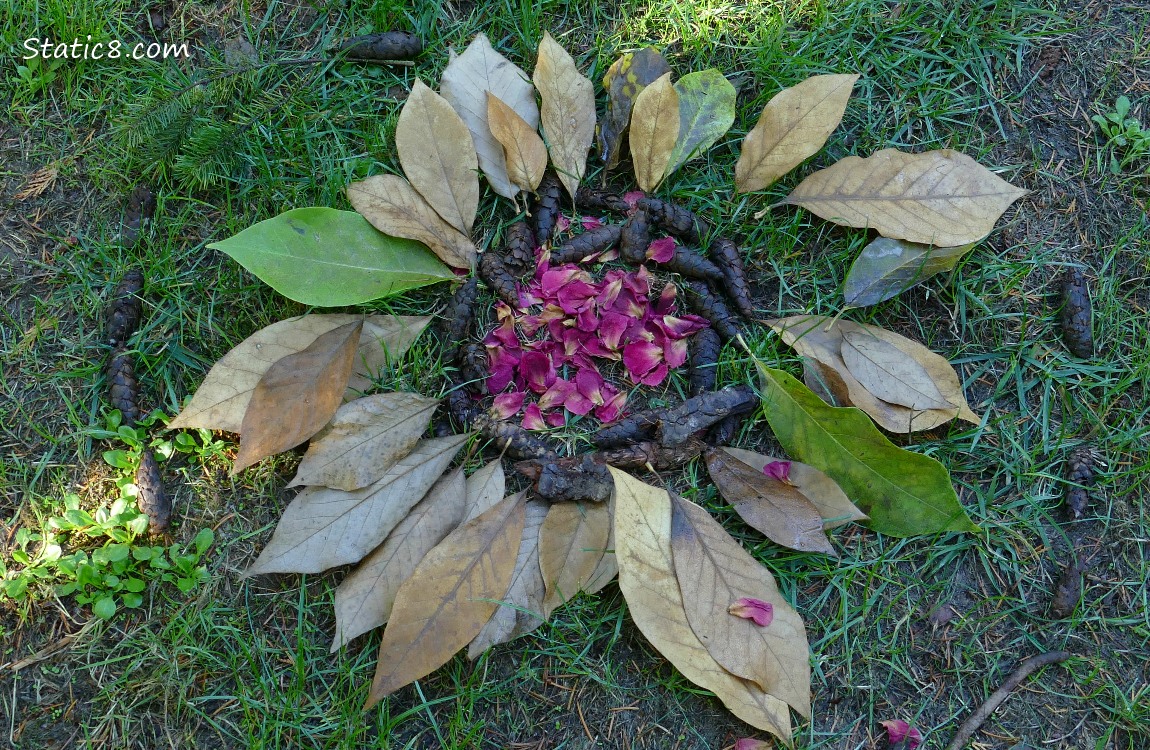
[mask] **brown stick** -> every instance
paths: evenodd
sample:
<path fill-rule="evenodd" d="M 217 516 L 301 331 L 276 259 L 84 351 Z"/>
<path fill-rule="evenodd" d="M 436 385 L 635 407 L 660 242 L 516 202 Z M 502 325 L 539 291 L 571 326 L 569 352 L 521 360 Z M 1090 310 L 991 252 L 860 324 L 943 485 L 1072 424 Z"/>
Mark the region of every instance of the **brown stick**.
<path fill-rule="evenodd" d="M 946 750 L 961 750 L 982 725 L 1003 702 L 1009 697 L 1010 693 L 1032 673 L 1042 667 L 1067 660 L 1072 654 L 1066 651 L 1055 651 L 1037 655 L 1024 660 L 999 688 L 960 726 Z"/>

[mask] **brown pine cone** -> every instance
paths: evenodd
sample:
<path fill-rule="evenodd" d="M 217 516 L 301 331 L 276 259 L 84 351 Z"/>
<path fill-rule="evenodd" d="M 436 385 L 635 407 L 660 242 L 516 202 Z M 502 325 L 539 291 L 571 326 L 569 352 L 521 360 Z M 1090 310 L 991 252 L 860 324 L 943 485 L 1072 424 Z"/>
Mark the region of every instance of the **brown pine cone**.
<path fill-rule="evenodd" d="M 1094 469 L 1095 458 L 1091 449 L 1086 446 L 1079 446 L 1072 451 L 1066 462 L 1066 477 L 1070 485 L 1067 490 L 1066 497 L 1066 505 L 1074 519 L 1079 519 L 1085 514 L 1089 501 L 1089 488 L 1093 483 L 1095 474 Z"/>
<path fill-rule="evenodd" d="M 716 264 L 722 273 L 721 281 L 728 295 L 742 316 L 750 320 L 754 319 L 755 313 L 742 256 L 736 244 L 727 238 L 720 238 L 711 243 L 710 250 Z"/>
<path fill-rule="evenodd" d="M 687 281 L 684 285 L 687 290 L 687 301 L 689 305 L 697 314 L 708 319 L 711 325 L 725 342 L 737 338 L 741 332 L 740 325 L 737 318 L 720 298 L 712 292 L 705 282 L 695 280 Z"/>
<path fill-rule="evenodd" d="M 564 242 L 552 251 L 550 261 L 554 266 L 566 263 L 577 263 L 590 256 L 607 250 L 619 241 L 622 228 L 618 225 L 605 225 L 585 232 Z"/>
<path fill-rule="evenodd" d="M 457 362 L 463 342 L 469 339 L 469 332 L 475 316 L 475 307 L 479 291 L 479 279 L 473 275 L 455 292 L 448 304 L 445 313 L 446 321 L 443 327 L 444 339 L 444 362 Z"/>
<path fill-rule="evenodd" d="M 141 456 L 141 461 L 136 473 L 135 483 L 138 489 L 137 507 L 149 520 L 149 531 L 154 534 L 162 533 L 168 528 L 172 515 L 172 501 L 164 488 L 159 467 L 151 450 L 144 450 Z"/>
<path fill-rule="evenodd" d="M 645 197 L 638 202 L 638 206 L 646 211 L 652 223 L 685 242 L 691 244 L 698 244 L 703 236 L 711 230 L 709 224 L 689 210 L 672 202 L 653 197 Z"/>
<path fill-rule="evenodd" d="M 717 379 L 719 358 L 722 345 L 722 341 L 717 332 L 710 328 L 705 328 L 694 334 L 688 341 L 689 357 L 689 396 L 695 396 L 714 389 Z"/>
<path fill-rule="evenodd" d="M 535 267 L 535 249 L 538 245 L 532 230 L 525 221 L 516 221 L 506 229 L 504 236 L 504 263 L 511 272 L 521 278 L 533 271 Z"/>
<path fill-rule="evenodd" d="M 137 404 L 138 396 L 138 384 L 135 378 L 130 354 L 122 348 L 116 351 L 110 360 L 107 371 L 107 376 L 109 388 L 109 400 L 113 408 L 120 410 L 122 417 L 122 424 L 133 427 L 140 417 Z"/>
<path fill-rule="evenodd" d="M 1062 280 L 1062 296 L 1063 304 L 1060 314 L 1060 322 L 1064 340 L 1069 351 L 1077 357 L 1086 359 L 1094 356 L 1094 342 L 1092 328 L 1092 306 L 1087 280 L 1081 268 L 1072 267 L 1067 270 Z"/>
<path fill-rule="evenodd" d="M 644 262 L 650 240 L 649 217 L 643 209 L 637 209 L 627 220 L 623 225 L 620 236 L 620 253 L 623 259 L 633 264 L 639 264 Z"/>
<path fill-rule="evenodd" d="M 549 242 L 552 236 L 562 208 L 561 202 L 563 187 L 556 174 L 550 168 L 545 174 L 537 192 L 531 211 L 535 237 L 539 244 L 545 244 Z"/>
<path fill-rule="evenodd" d="M 144 283 L 144 275 L 140 269 L 131 269 L 124 275 L 113 294 L 107 319 L 106 334 L 107 343 L 112 346 L 119 346 L 124 344 L 138 328 L 141 318 L 141 301 L 140 297 Z"/>
<path fill-rule="evenodd" d="M 618 194 L 589 187 L 581 187 L 576 191 L 575 202 L 580 209 L 593 212 L 604 211 L 620 215 L 624 215 L 629 211 L 629 207 L 624 199 Z"/>
<path fill-rule="evenodd" d="M 516 278 L 507 267 L 501 256 L 493 251 L 489 250 L 481 255 L 478 270 L 479 275 L 487 284 L 497 296 L 513 308 L 518 309 L 519 305 L 518 287 Z"/>

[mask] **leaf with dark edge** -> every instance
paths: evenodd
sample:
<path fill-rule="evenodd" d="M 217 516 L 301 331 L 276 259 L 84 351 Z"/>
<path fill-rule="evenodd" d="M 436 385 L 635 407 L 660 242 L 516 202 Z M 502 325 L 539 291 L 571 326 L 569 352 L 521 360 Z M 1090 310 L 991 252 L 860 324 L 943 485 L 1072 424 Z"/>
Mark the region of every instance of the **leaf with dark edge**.
<path fill-rule="evenodd" d="M 592 579 L 607 549 L 610 534 L 611 516 L 608 503 L 553 503 L 540 530 L 540 566 L 545 586 L 544 613 L 549 614 L 579 593 Z"/>
<path fill-rule="evenodd" d="M 701 155 L 729 130 L 735 119 L 736 89 L 719 70 L 713 68 L 686 74 L 674 84 L 679 100 L 680 126 L 677 140 L 665 174 L 670 175 L 686 162 Z"/>
<path fill-rule="evenodd" d="M 970 243 L 953 247 L 937 247 L 883 237 L 879 237 L 865 246 L 852 265 L 844 282 L 843 293 L 847 307 L 860 308 L 880 303 L 922 283 L 936 274 L 951 270 L 977 243 Z"/>
<path fill-rule="evenodd" d="M 654 47 L 647 47 L 623 55 L 612 64 L 603 78 L 602 84 L 608 95 L 608 106 L 606 117 L 600 122 L 598 134 L 600 156 L 608 171 L 618 165 L 624 135 L 630 123 L 635 100 L 646 86 L 670 71 L 670 65 Z"/>

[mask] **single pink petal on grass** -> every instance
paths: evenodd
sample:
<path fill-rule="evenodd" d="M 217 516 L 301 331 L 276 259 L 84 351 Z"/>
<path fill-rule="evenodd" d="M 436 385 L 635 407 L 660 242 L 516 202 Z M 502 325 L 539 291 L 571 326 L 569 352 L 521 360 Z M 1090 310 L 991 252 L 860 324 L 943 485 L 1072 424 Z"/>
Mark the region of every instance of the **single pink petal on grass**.
<path fill-rule="evenodd" d="M 603 226 L 603 222 L 597 217 L 583 216 L 580 223 L 585 231 L 589 231 Z"/>
<path fill-rule="evenodd" d="M 625 345 L 623 352 L 623 363 L 632 381 L 638 383 L 646 375 L 654 370 L 663 360 L 663 352 L 662 347 L 656 344 L 644 341 L 638 341 Z"/>
<path fill-rule="evenodd" d="M 676 244 L 673 238 L 669 237 L 664 237 L 651 241 L 647 248 L 646 257 L 651 260 L 657 263 L 666 263 L 673 257 Z"/>
<path fill-rule="evenodd" d="M 523 428 L 529 430 L 545 430 L 547 426 L 544 420 L 540 409 L 537 403 L 531 403 L 524 409 L 524 416 L 522 424 Z"/>
<path fill-rule="evenodd" d="M 753 598 L 744 597 L 729 606 L 728 611 L 732 615 L 751 620 L 759 627 L 767 627 L 773 619 L 773 604 Z"/>
<path fill-rule="evenodd" d="M 642 191 L 631 191 L 624 194 L 623 198 L 629 209 L 634 210 L 640 200 L 646 197 L 646 194 Z"/>
<path fill-rule="evenodd" d="M 523 354 L 519 366 L 520 371 L 531 390 L 537 393 L 544 393 L 556 380 L 556 371 L 550 357 L 540 352 L 527 351 Z"/>
<path fill-rule="evenodd" d="M 773 461 L 766 464 L 763 469 L 765 475 L 787 484 L 792 484 L 789 477 L 791 462 L 787 461 Z"/>
<path fill-rule="evenodd" d="M 686 361 L 688 353 L 688 346 L 686 338 L 677 340 L 667 340 L 664 344 L 664 358 L 668 367 L 673 369 L 682 366 Z"/>
<path fill-rule="evenodd" d="M 734 750 L 775 750 L 773 745 L 763 741 L 751 738 L 743 738 L 736 741 L 734 746 Z"/>
<path fill-rule="evenodd" d="M 892 746 L 905 740 L 905 744 L 908 750 L 915 750 L 921 743 L 923 738 L 919 730 L 911 726 L 906 722 L 902 720 L 887 720 L 879 722 L 887 732 L 889 742 Z"/>
<path fill-rule="evenodd" d="M 512 391 L 514 392 L 502 393 L 494 397 L 493 405 L 491 410 L 496 419 L 505 420 L 518 413 L 523 406 L 524 401 L 526 394 L 521 391 Z"/>
<path fill-rule="evenodd" d="M 605 402 L 603 406 L 596 408 L 595 413 L 596 418 L 605 424 L 614 422 L 620 417 L 626 404 L 627 397 L 627 393 L 623 391 L 614 391 L 610 384 L 606 384 L 603 389 Z"/>
<path fill-rule="evenodd" d="M 556 222 L 556 226 L 559 232 L 566 232 L 570 230 L 571 222 L 567 216 L 560 214 Z"/>

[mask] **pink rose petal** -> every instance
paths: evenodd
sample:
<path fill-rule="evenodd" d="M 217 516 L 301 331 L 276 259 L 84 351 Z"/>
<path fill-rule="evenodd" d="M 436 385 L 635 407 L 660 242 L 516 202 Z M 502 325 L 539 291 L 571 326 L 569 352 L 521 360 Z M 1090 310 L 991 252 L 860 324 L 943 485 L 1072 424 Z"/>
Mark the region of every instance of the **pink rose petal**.
<path fill-rule="evenodd" d="M 623 198 L 629 209 L 633 210 L 641 199 L 645 198 L 646 194 L 642 191 L 631 191 L 624 194 Z"/>
<path fill-rule="evenodd" d="M 654 370 L 663 360 L 663 354 L 662 347 L 645 341 L 638 341 L 625 345 L 623 352 L 623 363 L 632 381 L 638 383 L 646 375 Z"/>
<path fill-rule="evenodd" d="M 575 384 L 565 379 L 560 378 L 556 378 L 549 388 L 543 393 L 538 402 L 539 406 L 542 411 L 546 412 L 563 405 L 569 396 L 577 390 Z"/>
<path fill-rule="evenodd" d="M 559 232 L 566 232 L 570 229 L 571 223 L 570 219 L 564 215 L 561 214 L 557 219 L 556 226 Z"/>
<path fill-rule="evenodd" d="M 879 722 L 887 732 L 889 743 L 892 745 L 902 742 L 905 738 L 907 750 L 915 750 L 921 743 L 923 738 L 919 730 L 911 726 L 906 722 L 902 720 L 887 720 Z"/>
<path fill-rule="evenodd" d="M 766 464 L 763 469 L 765 475 L 790 485 L 791 483 L 789 477 L 791 462 L 787 461 L 773 461 Z"/>
<path fill-rule="evenodd" d="M 576 390 L 573 390 L 564 401 L 564 407 L 569 411 L 580 416 L 585 415 L 591 412 L 595 405 L 591 400 L 580 393 Z"/>
<path fill-rule="evenodd" d="M 507 419 L 519 412 L 523 405 L 526 394 L 521 391 L 512 391 L 514 392 L 502 393 L 494 398 L 493 403 L 492 412 L 496 419 L 503 420 Z"/>
<path fill-rule="evenodd" d="M 524 411 L 524 416 L 522 424 L 523 428 L 529 430 L 541 430 L 546 429 L 547 425 L 544 421 L 540 408 L 537 404 L 533 403 L 527 406 Z"/>
<path fill-rule="evenodd" d="M 562 427 L 566 425 L 566 418 L 562 410 L 557 410 L 550 413 L 545 416 L 546 422 L 552 427 Z"/>
<path fill-rule="evenodd" d="M 668 282 L 660 294 L 659 298 L 652 307 L 654 314 L 661 316 L 674 314 L 676 309 L 675 305 L 676 301 L 677 290 L 673 283 Z"/>
<path fill-rule="evenodd" d="M 665 263 L 671 260 L 674 254 L 674 250 L 676 245 L 674 239 L 670 237 L 664 237 L 651 241 L 647 249 L 646 257 L 657 263 Z"/>
<path fill-rule="evenodd" d="M 637 381 L 640 384 L 652 386 L 658 386 L 665 380 L 669 372 L 668 364 L 662 362 Z"/>
<path fill-rule="evenodd" d="M 775 750 L 773 745 L 763 741 L 750 738 L 743 738 L 736 741 L 734 746 L 734 750 Z"/>
<path fill-rule="evenodd" d="M 673 369 L 682 366 L 686 361 L 688 353 L 688 344 L 686 339 L 680 339 L 678 340 L 669 340 L 664 343 L 664 359 L 668 367 Z"/>
<path fill-rule="evenodd" d="M 608 391 L 609 385 L 604 387 L 605 404 L 595 409 L 595 417 L 604 423 L 610 423 L 616 421 L 620 416 L 626 404 L 627 397 L 627 393 L 619 391 L 612 394 Z"/>
<path fill-rule="evenodd" d="M 556 371 L 549 356 L 543 353 L 530 351 L 524 353 L 520 361 L 519 368 L 528 386 L 536 393 L 543 393 L 556 381 Z"/>
<path fill-rule="evenodd" d="M 603 222 L 599 218 L 587 216 L 581 217 L 581 226 L 586 232 L 603 226 Z"/>
<path fill-rule="evenodd" d="M 769 626 L 773 618 L 773 604 L 754 598 L 744 597 L 729 606 L 728 611 L 732 615 L 751 620 L 759 627 Z"/>

